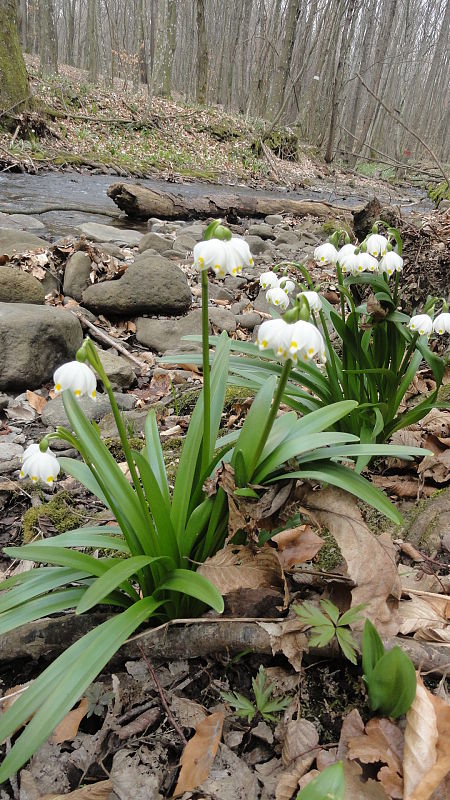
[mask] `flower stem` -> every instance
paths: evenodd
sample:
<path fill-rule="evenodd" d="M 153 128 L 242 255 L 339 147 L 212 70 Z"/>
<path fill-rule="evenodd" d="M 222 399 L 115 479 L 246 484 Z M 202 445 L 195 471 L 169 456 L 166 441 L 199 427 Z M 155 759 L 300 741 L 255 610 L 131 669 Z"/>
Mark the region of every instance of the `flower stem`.
<path fill-rule="evenodd" d="M 248 481 L 250 481 L 255 470 L 258 464 L 259 459 L 272 429 L 286 386 L 292 366 L 292 360 L 288 359 L 285 363 L 282 370 L 277 388 L 271 407 L 269 414 L 251 464 L 248 473 Z"/>
<path fill-rule="evenodd" d="M 202 298 L 202 353 L 203 375 L 203 432 L 202 455 L 202 473 L 206 468 L 210 461 L 210 426 L 211 428 L 210 415 L 211 391 L 210 384 L 209 345 L 209 328 L 208 305 L 208 281 L 207 270 L 201 270 L 201 276 Z"/>

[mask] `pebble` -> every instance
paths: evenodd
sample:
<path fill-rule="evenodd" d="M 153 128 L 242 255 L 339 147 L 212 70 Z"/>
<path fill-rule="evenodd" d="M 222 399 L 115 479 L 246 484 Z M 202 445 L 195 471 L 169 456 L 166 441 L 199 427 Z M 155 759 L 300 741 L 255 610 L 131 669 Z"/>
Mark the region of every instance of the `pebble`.
<path fill-rule="evenodd" d="M 264 221 L 269 225 L 274 226 L 281 225 L 283 222 L 283 218 L 281 215 L 275 214 L 271 214 L 273 215 L 268 215 L 266 216 Z"/>
<path fill-rule="evenodd" d="M 14 443 L 6 443 L 0 442 L 0 474 L 6 474 L 13 471 L 21 466 L 24 449 L 20 444 Z"/>
<path fill-rule="evenodd" d="M 236 320 L 234 315 L 228 309 L 217 307 L 209 307 L 208 313 L 210 322 L 220 330 L 218 331 L 223 331 L 232 332 L 236 330 Z"/>
<path fill-rule="evenodd" d="M 259 313 L 253 312 L 247 312 L 247 313 L 236 315 L 236 322 L 239 326 L 248 330 L 252 330 L 258 325 L 262 322 L 262 318 Z"/>

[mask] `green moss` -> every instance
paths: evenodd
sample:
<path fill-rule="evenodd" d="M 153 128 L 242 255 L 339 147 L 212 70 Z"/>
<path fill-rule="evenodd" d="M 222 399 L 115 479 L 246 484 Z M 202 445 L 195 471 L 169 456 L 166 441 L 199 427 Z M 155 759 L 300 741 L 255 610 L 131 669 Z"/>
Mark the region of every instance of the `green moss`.
<path fill-rule="evenodd" d="M 435 184 L 429 184 L 427 188 L 428 188 L 428 196 L 436 203 L 437 207 L 442 200 L 450 200 L 450 189 L 449 185 L 447 181 L 443 181 L 437 185 Z"/>
<path fill-rule="evenodd" d="M 346 230 L 350 235 L 351 231 L 350 226 L 344 221 L 333 218 L 324 222 L 321 227 L 322 232 L 327 236 L 331 236 L 338 230 Z"/>
<path fill-rule="evenodd" d="M 28 79 L 25 65 L 19 41 L 17 29 L 15 22 L 16 16 L 16 5 L 14 0 L 9 0 L 0 4 L 0 108 L 9 109 L 14 105 L 17 114 L 19 104 L 27 102 L 29 98 Z"/>
<path fill-rule="evenodd" d="M 125 460 L 125 456 L 121 442 L 119 438 L 106 438 L 103 440 L 105 445 L 116 460 L 120 462 Z M 132 436 L 128 439 L 131 448 L 138 451 L 142 450 L 145 444 L 144 439 Z"/>
<path fill-rule="evenodd" d="M 450 383 L 441 386 L 438 393 L 437 402 L 442 403 L 449 403 L 450 405 Z"/>
<path fill-rule="evenodd" d="M 318 569 L 325 572 L 330 572 L 344 560 L 338 544 L 333 536 L 327 528 L 323 527 L 320 532 L 321 538 L 324 538 L 325 543 L 321 548 L 314 560 L 314 562 Z"/>
<path fill-rule="evenodd" d="M 24 514 L 23 521 L 23 544 L 29 543 L 35 536 L 39 517 L 49 517 L 59 534 L 78 527 L 84 523 L 84 516 L 80 512 L 75 510 L 71 504 L 73 502 L 70 494 L 64 491 L 60 491 L 53 497 L 51 501 L 30 509 Z"/>

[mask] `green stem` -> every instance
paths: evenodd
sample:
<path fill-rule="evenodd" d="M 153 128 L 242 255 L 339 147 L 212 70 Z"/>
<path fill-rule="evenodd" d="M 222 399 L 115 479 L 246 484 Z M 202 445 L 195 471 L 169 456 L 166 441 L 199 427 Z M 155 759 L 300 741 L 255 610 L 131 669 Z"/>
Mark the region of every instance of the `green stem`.
<path fill-rule="evenodd" d="M 210 384 L 209 345 L 208 291 L 208 281 L 207 270 L 201 270 L 201 276 L 202 298 L 202 353 L 203 375 L 203 428 L 202 461 L 201 468 L 203 473 L 210 462 L 210 429 L 211 425 L 210 418 L 211 391 Z"/>
<path fill-rule="evenodd" d="M 398 304 L 398 292 L 399 286 L 400 272 L 396 271 L 393 297 L 394 307 L 396 308 Z"/>
<path fill-rule="evenodd" d="M 272 429 L 286 386 L 292 366 L 292 360 L 288 358 L 283 367 L 278 385 L 265 426 L 251 464 L 248 471 L 248 481 L 250 481 L 255 470 L 258 464 L 259 459 Z"/>

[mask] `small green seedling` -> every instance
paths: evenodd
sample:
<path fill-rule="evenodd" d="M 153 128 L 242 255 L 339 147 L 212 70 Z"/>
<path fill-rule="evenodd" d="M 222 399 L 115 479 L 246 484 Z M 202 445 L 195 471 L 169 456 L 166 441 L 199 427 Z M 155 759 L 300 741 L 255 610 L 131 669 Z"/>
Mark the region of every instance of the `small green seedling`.
<path fill-rule="evenodd" d="M 304 788 L 298 794 L 296 800 L 345 800 L 345 779 L 342 760 L 325 769 Z"/>
<path fill-rule="evenodd" d="M 264 668 L 261 664 L 258 671 L 257 677 L 252 679 L 252 686 L 255 700 L 255 704 L 243 695 L 237 692 L 229 693 L 221 692 L 221 697 L 235 709 L 235 714 L 239 717 L 246 718 L 250 723 L 259 711 L 264 720 L 272 721 L 276 721 L 277 717 L 276 715 L 282 712 L 291 702 L 292 697 L 276 698 L 272 698 L 272 695 L 274 687 L 273 683 L 267 684 L 267 676 Z"/>
<path fill-rule="evenodd" d="M 366 604 L 361 604 L 350 609 L 340 616 L 338 608 L 329 600 L 321 600 L 320 603 L 326 614 L 311 603 L 306 602 L 299 606 L 294 606 L 294 610 L 303 623 L 309 626 L 312 632 L 309 638 L 310 646 L 325 647 L 335 635 L 345 657 L 353 664 L 357 664 L 357 644 L 347 626 L 358 620 L 361 615 L 360 613 Z"/>
<path fill-rule="evenodd" d="M 370 705 L 374 711 L 379 710 L 382 715 L 387 717 L 396 718 L 406 713 L 411 706 L 415 697 L 417 681 L 413 663 L 400 647 L 396 646 L 390 650 L 386 651 L 377 630 L 370 621 L 366 618 L 362 641 L 362 655 L 363 677 L 367 687 Z"/>

